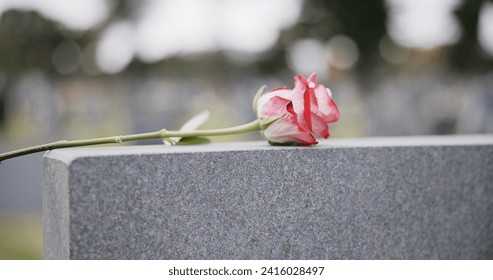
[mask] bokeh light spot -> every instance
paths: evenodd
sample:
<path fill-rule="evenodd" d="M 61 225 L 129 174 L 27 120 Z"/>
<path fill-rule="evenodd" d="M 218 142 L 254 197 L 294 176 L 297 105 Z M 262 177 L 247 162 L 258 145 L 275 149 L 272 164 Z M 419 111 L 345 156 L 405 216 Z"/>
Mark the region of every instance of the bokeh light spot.
<path fill-rule="evenodd" d="M 454 9 L 460 4 L 460 0 L 435 0 L 431 1 L 425 0 L 387 0 L 389 11 L 389 19 L 387 25 L 390 37 L 399 44 L 406 47 L 422 49 L 428 50 L 439 46 L 452 44 L 458 41 L 461 31 L 456 18 L 453 13 Z"/>
<path fill-rule="evenodd" d="M 135 51 L 134 35 L 135 33 L 132 25 L 128 22 L 115 22 L 105 30 L 99 43 L 96 50 L 96 59 L 97 65 L 103 72 L 110 73 L 116 73 L 121 71 L 132 61 Z"/>
<path fill-rule="evenodd" d="M 61 74 L 69 74 L 75 72 L 79 66 L 81 58 L 81 51 L 79 45 L 73 41 L 67 40 L 58 45 L 55 49 L 52 54 L 52 63 L 56 71 Z"/>
<path fill-rule="evenodd" d="M 327 65 L 328 57 L 327 49 L 323 43 L 317 40 L 313 39 L 304 39 L 296 42 L 289 48 L 288 55 L 288 61 L 293 71 L 300 74 L 304 75 L 308 75 L 313 72 L 317 72 L 322 76 L 325 71 Z"/>
<path fill-rule="evenodd" d="M 359 53 L 358 48 L 355 42 L 350 38 L 344 35 L 336 35 L 329 40 L 328 45 L 331 55 L 331 65 L 335 68 L 341 70 L 345 70 L 349 69 L 355 65 L 359 58 Z"/>
<path fill-rule="evenodd" d="M 485 2 L 482 7 L 480 12 L 478 28 L 478 39 L 483 50 L 493 59 L 493 3 Z"/>

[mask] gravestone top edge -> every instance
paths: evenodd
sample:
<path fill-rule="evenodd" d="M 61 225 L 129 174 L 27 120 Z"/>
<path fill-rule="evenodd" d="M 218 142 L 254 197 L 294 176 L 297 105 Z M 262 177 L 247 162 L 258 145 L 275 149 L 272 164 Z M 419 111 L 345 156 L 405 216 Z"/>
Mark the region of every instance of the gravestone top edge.
<path fill-rule="evenodd" d="M 205 145 L 173 146 L 158 145 L 85 147 L 56 150 L 46 153 L 44 163 L 44 218 L 45 258 L 52 259 L 491 259 L 493 255 L 493 224 L 491 218 L 493 199 L 493 134 L 487 135 L 470 135 L 383 137 L 321 140 L 319 145 L 308 147 L 271 146 L 265 141 L 214 143 Z"/>
<path fill-rule="evenodd" d="M 149 155 L 168 154 L 217 152 L 283 150 L 316 149 L 362 148 L 395 147 L 403 147 L 444 146 L 466 146 L 493 145 L 493 134 L 482 134 L 480 135 L 445 135 L 423 136 L 383 137 L 347 138 L 332 138 L 325 140 L 320 140 L 318 145 L 309 147 L 277 146 L 271 146 L 265 141 L 231 142 L 222 142 L 199 145 L 177 146 L 155 145 L 102 146 L 96 147 L 80 147 L 48 151 L 44 154 L 44 158 L 54 159 L 69 164 L 76 159 L 80 158 L 131 155 Z"/>

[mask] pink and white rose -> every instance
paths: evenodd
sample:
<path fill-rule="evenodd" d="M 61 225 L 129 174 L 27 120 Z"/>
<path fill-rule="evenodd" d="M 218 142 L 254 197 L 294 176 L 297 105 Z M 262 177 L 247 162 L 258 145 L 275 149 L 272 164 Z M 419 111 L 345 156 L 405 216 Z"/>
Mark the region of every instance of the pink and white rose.
<path fill-rule="evenodd" d="M 314 72 L 307 79 L 300 75 L 294 77 L 294 89 L 289 89 L 285 87 L 274 89 L 260 97 L 257 102 L 257 112 L 260 120 L 265 120 L 266 128 L 263 128 L 263 135 L 270 143 L 277 144 L 294 144 L 306 146 L 318 144 L 315 137 L 329 138 L 329 129 L 328 124 L 337 121 L 340 116 L 338 108 L 333 100 L 331 91 L 322 84 L 317 84 L 317 77 Z M 276 120 L 271 122 L 267 120 Z"/>

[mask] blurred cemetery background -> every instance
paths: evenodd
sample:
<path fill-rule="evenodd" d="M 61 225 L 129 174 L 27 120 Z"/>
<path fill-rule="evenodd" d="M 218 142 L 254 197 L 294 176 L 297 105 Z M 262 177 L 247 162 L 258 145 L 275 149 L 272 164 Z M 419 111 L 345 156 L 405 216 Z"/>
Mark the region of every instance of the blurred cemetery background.
<path fill-rule="evenodd" d="M 341 113 L 341 121 L 331 127 L 331 137 L 346 137 L 493 133 L 493 0 L 380 0 L 368 1 L 346 0 L 148 0 L 144 1 L 76 0 L 0 0 L 0 152 L 62 139 L 74 139 L 153 131 L 165 128 L 176 129 L 188 118 L 208 108 L 212 113 L 206 128 L 221 127 L 245 123 L 256 118 L 250 107 L 255 91 L 264 84 L 271 88 L 292 84 L 292 75 L 317 72 L 322 83 L 331 88 Z M 42 258 L 41 206 L 42 153 L 6 161 L 0 165 L 0 258 Z M 216 141 L 241 141 L 262 139 L 257 133 L 213 139 Z M 136 144 L 159 144 L 159 141 L 146 141 Z"/>

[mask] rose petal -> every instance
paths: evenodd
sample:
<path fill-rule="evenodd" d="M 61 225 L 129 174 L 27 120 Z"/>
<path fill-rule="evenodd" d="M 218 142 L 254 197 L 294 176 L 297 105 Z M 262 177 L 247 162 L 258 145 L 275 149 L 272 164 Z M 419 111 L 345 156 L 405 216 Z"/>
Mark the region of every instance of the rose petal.
<path fill-rule="evenodd" d="M 329 136 L 329 132 L 327 123 L 321 118 L 318 116 L 314 114 L 312 114 L 312 120 L 313 128 L 312 130 L 315 135 L 315 136 L 320 137 L 326 138 Z"/>
<path fill-rule="evenodd" d="M 286 90 L 289 88 L 287 86 L 283 86 L 281 87 L 275 88 L 270 91 L 272 92 L 280 90 Z"/>
<path fill-rule="evenodd" d="M 269 126 L 264 132 L 265 137 L 272 142 L 277 143 L 285 143 L 294 142 L 300 145 L 312 145 L 317 144 L 317 142 L 310 132 L 305 130 L 298 122 L 298 118 L 291 101 L 277 96 L 272 98 L 274 103 L 277 105 L 285 103 L 284 113 L 287 114 L 282 118 L 276 121 Z"/>
<path fill-rule="evenodd" d="M 307 80 L 308 82 L 308 87 L 313 88 L 315 88 L 317 83 L 317 77 L 316 73 L 312 73 L 308 78 Z"/>
<path fill-rule="evenodd" d="M 257 108 L 258 116 L 264 118 L 283 116 L 266 127 L 263 132 L 265 137 L 270 141 L 276 143 L 284 143 L 293 142 L 299 145 L 311 145 L 318 144 L 314 136 L 327 138 L 329 135 L 329 130 L 328 123 L 334 122 L 338 120 L 340 116 L 339 111 L 332 98 L 332 95 L 329 89 L 322 85 L 317 85 L 317 75 L 313 72 L 307 79 L 300 75 L 294 77 L 294 87 L 291 91 L 285 87 L 276 88 L 258 98 Z"/>
<path fill-rule="evenodd" d="M 287 99 L 292 95 L 292 90 L 278 88 L 274 91 L 271 91 L 261 96 L 260 97 L 258 101 L 257 106 L 258 115 L 261 116 L 261 112 L 262 112 L 264 107 L 273 97 L 278 96 Z"/>
<path fill-rule="evenodd" d="M 332 93 L 330 89 L 328 88 L 326 88 L 327 91 L 330 97 L 332 98 Z M 322 86 L 323 86 L 323 85 L 322 84 Z"/>
<path fill-rule="evenodd" d="M 274 96 L 278 96 L 283 98 L 288 99 L 293 103 L 294 112 L 296 113 L 299 125 L 303 127 L 306 130 L 311 132 L 311 127 L 310 104 L 310 95 L 305 93 L 305 88 L 302 83 L 296 87 L 292 90 L 279 90 L 265 94 L 266 98 L 273 98 Z M 265 104 L 260 105 L 260 102 L 258 107 L 265 106 Z M 308 106 L 308 110 L 304 109 Z"/>
<path fill-rule="evenodd" d="M 303 97 L 304 102 L 303 113 L 303 118 L 309 131 L 312 131 L 312 119 L 311 114 L 312 116 L 311 107 L 311 95 L 309 91 L 307 90 L 305 90 Z"/>
<path fill-rule="evenodd" d="M 298 75 L 294 77 L 294 83 L 295 89 L 297 88 L 302 89 L 306 89 L 304 88 L 308 87 L 308 83 L 305 77 L 301 76 L 302 75 Z"/>
<path fill-rule="evenodd" d="M 318 107 L 318 102 L 314 89 L 311 88 L 307 90 L 310 92 L 311 106 L 310 108 L 312 113 L 317 114 L 319 110 Z"/>
<path fill-rule="evenodd" d="M 266 100 L 266 101 L 260 109 L 259 107 L 259 115 L 260 115 L 264 117 L 273 117 L 281 115 L 285 113 L 286 113 L 286 106 L 292 102 L 288 99 L 278 96 L 273 96 Z"/>
<path fill-rule="evenodd" d="M 340 116 L 338 108 L 333 100 L 330 95 L 330 91 L 321 84 L 315 88 L 315 93 L 318 103 L 318 112 L 315 113 L 327 123 L 331 123 L 338 120 Z"/>
<path fill-rule="evenodd" d="M 306 146 L 310 145 L 314 145 L 318 143 L 314 137 L 310 133 L 298 131 L 291 130 L 292 126 L 289 123 L 279 120 L 270 125 L 264 132 L 264 136 L 270 141 L 274 143 L 291 143 L 293 142 L 302 145 Z"/>

